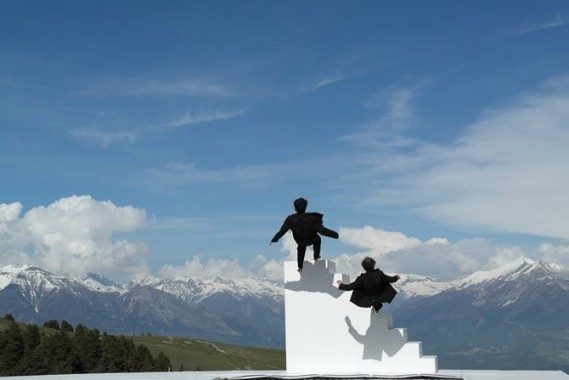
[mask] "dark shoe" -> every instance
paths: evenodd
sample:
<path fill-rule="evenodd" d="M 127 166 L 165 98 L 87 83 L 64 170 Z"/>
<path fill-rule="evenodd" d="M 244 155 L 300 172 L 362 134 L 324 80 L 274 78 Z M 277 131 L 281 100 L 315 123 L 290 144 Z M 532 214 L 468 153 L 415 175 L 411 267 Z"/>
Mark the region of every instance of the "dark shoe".
<path fill-rule="evenodd" d="M 382 303 L 375 303 L 372 305 L 375 312 L 375 313 L 379 313 L 379 311 L 382 307 L 383 306 Z"/>
<path fill-rule="evenodd" d="M 316 261 L 320 259 L 322 257 L 320 256 L 315 256 L 314 259 L 314 261 Z"/>

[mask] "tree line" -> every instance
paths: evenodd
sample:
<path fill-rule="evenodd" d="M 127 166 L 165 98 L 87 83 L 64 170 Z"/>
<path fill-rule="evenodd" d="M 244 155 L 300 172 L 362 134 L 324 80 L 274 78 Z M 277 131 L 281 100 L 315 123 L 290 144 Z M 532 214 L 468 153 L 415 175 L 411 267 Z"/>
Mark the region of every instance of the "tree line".
<path fill-rule="evenodd" d="M 145 372 L 162 371 L 168 371 L 170 367 L 170 359 L 161 352 L 154 358 L 147 347 L 141 344 L 135 345 L 133 341 L 123 336 L 108 335 L 105 331 L 101 334 L 96 328 L 91 330 L 79 323 L 74 329 L 68 322 L 62 323 L 63 328 L 57 324 L 56 332 L 49 333 L 45 330 L 41 330 L 37 325 L 26 325 L 22 328 L 9 315 L 3 318 L 11 321 L 6 329 L 0 332 L 0 376 L 88 373 Z M 44 326 L 54 328 L 57 321 L 47 321 Z"/>

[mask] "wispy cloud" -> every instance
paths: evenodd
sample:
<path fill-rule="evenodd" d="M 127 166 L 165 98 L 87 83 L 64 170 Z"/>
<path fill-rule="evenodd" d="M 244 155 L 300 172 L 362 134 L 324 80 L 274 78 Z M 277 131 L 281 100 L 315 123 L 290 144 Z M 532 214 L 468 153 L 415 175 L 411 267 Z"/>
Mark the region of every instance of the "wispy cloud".
<path fill-rule="evenodd" d="M 83 129 L 76 129 L 71 131 L 72 135 L 77 138 L 84 141 L 100 144 L 103 148 L 107 148 L 114 144 L 116 144 L 124 141 L 131 144 L 137 140 L 137 133 L 133 131 L 119 132 L 109 132 L 93 128 L 85 128 Z"/>
<path fill-rule="evenodd" d="M 519 35 L 550 29 L 561 27 L 569 24 L 569 16 L 565 15 L 558 15 L 555 19 L 546 21 L 529 24 L 515 31 L 514 34 Z"/>
<path fill-rule="evenodd" d="M 184 186 L 197 183 L 224 183 L 247 184 L 256 183 L 269 177 L 281 172 L 278 165 L 263 165 L 241 166 L 224 169 L 201 169 L 195 162 L 170 162 L 162 168 L 147 169 L 147 174 L 156 180 L 162 186 Z M 286 165 L 281 167 L 286 171 Z"/>
<path fill-rule="evenodd" d="M 510 233 L 522 233 L 569 239 L 569 204 L 566 200 L 566 190 L 569 186 L 567 171 L 569 164 L 569 129 L 566 122 L 569 118 L 569 82 L 566 77 L 547 82 L 536 92 L 523 94 L 514 104 L 483 113 L 478 121 L 467 127 L 460 138 L 448 144 L 430 144 L 416 141 L 413 146 L 408 145 L 403 149 L 393 149 L 388 152 L 378 149 L 369 149 L 366 163 L 370 165 L 370 178 L 373 184 L 368 199 L 371 205 L 407 204 L 424 216 L 448 225 Z"/>
<path fill-rule="evenodd" d="M 222 120 L 226 120 L 234 118 L 241 115 L 246 112 L 246 109 L 238 109 L 240 110 L 226 111 L 216 110 L 210 111 L 206 110 L 202 110 L 195 112 L 189 111 L 184 115 L 177 119 L 163 125 L 165 127 L 181 127 L 185 126 L 205 123 Z"/>
<path fill-rule="evenodd" d="M 363 146 L 372 147 L 376 149 L 389 149 L 406 146 L 414 144 L 414 140 L 400 133 L 406 129 L 414 122 L 415 116 L 415 108 L 413 103 L 418 93 L 429 82 L 426 80 L 422 80 L 411 85 L 405 86 L 398 85 L 380 89 L 371 95 L 364 101 L 363 106 L 369 109 L 380 111 L 381 116 L 367 124 L 362 131 L 342 137 L 345 140 Z"/>
<path fill-rule="evenodd" d="M 221 84 L 205 79 L 191 79 L 185 80 L 166 82 L 152 81 L 148 80 L 142 81 L 125 83 L 125 88 L 130 92 L 137 94 L 152 94 L 175 95 L 202 97 L 230 97 L 235 95 L 234 91 L 225 85 Z"/>

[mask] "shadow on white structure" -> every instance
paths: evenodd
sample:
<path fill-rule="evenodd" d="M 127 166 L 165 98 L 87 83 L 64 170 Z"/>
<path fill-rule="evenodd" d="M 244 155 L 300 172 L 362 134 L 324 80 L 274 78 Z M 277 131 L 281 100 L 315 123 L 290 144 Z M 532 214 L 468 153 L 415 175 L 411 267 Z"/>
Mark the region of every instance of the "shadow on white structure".
<path fill-rule="evenodd" d="M 347 276 L 336 272 L 336 266 L 334 262 L 326 260 L 315 261 L 305 261 L 302 274 L 297 271 L 297 263 L 292 261 L 285 262 L 284 268 L 285 288 L 285 316 L 287 373 L 341 373 L 410 374 L 433 374 L 437 372 L 437 356 L 423 356 L 421 342 L 408 342 L 406 328 L 392 328 L 392 318 L 381 313 L 377 314 L 370 308 L 360 308 L 349 302 L 351 292 L 340 291 L 335 283 L 339 278 L 344 282 L 350 282 Z"/>

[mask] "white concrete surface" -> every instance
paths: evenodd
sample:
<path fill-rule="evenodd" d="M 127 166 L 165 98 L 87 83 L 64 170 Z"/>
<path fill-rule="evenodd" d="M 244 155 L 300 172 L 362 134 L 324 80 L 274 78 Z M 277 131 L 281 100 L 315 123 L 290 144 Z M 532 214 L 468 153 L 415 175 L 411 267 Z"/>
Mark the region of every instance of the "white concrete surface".
<path fill-rule="evenodd" d="M 437 373 L 437 361 L 435 356 L 423 356 L 421 342 L 408 342 L 406 329 L 391 329 L 391 318 L 381 312 L 377 314 L 370 308 L 360 308 L 349 302 L 351 292 L 339 291 L 335 281 L 340 278 L 344 282 L 350 281 L 347 276 L 336 272 L 335 262 L 326 260 L 305 261 L 303 272 L 298 273 L 296 261 L 284 262 L 285 294 L 286 360 L 288 373 L 364 373 L 397 374 L 421 373 L 428 374 Z"/>
<path fill-rule="evenodd" d="M 198 372 L 188 371 L 186 372 L 167 372 L 133 373 L 87 374 L 29 376 L 0 377 L 7 380 L 163 380 L 203 380 L 226 379 L 238 380 L 253 379 L 261 377 L 270 377 L 276 379 L 288 379 L 292 380 L 316 376 L 340 379 L 373 379 L 373 375 L 359 374 L 329 374 L 321 372 L 301 375 L 292 375 L 284 371 L 202 371 Z M 484 371 L 476 370 L 441 370 L 436 374 L 441 377 L 456 378 L 461 378 L 465 380 L 569 380 L 569 375 L 559 371 L 496 371 L 488 370 Z M 402 379 L 409 378 L 412 374 L 406 375 L 394 375 L 392 379 Z"/>

